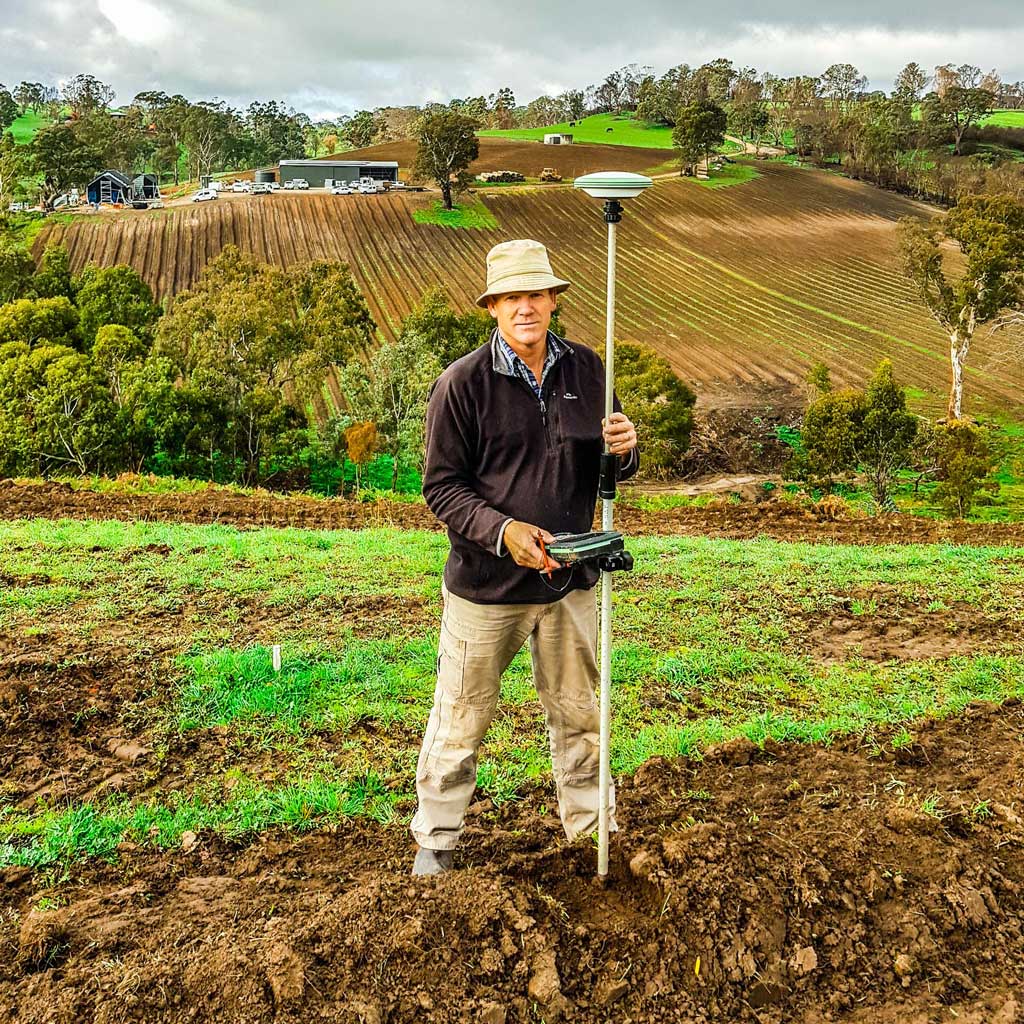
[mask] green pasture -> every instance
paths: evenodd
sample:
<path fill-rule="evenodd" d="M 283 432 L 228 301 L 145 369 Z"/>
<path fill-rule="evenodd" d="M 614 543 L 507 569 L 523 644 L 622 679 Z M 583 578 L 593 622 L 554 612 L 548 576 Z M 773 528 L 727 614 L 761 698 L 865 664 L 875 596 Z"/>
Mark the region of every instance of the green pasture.
<path fill-rule="evenodd" d="M 413 768 L 433 689 L 445 537 L 438 533 L 396 530 L 322 531 L 131 522 L 32 521 L 0 522 L 0 628 L 12 643 L 31 636 L 35 653 L 52 649 L 57 673 L 83 660 L 112 672 L 147 667 L 137 698 L 125 698 L 117 727 L 152 747 L 144 791 L 74 803 L 45 797 L 22 809 L 0 797 L 0 863 L 62 868 L 83 855 L 112 856 L 123 839 L 174 847 L 185 831 L 209 830 L 233 838 L 274 827 L 309 830 L 358 814 L 398 827 L 414 810 Z M 955 714 L 970 702 L 1024 695 L 1024 549 L 951 546 L 858 547 L 694 538 L 641 538 L 630 541 L 638 568 L 616 581 L 613 667 L 613 771 L 629 772 L 654 755 L 692 755 L 726 738 L 826 741 L 855 733 L 870 756 L 912 741 L 915 718 Z M 532 787 L 549 785 L 550 761 L 542 713 L 532 686 L 528 654 L 521 652 L 503 678 L 503 700 L 481 751 L 477 785 L 498 804 Z M 880 620 L 917 638 L 917 656 L 878 658 L 866 639 L 842 645 L 830 626 L 840 616 L 860 629 Z M 216 762 L 193 765 L 185 753 L 216 735 Z M 282 645 L 283 670 L 274 672 L 269 649 Z"/>
<path fill-rule="evenodd" d="M 982 126 L 990 126 L 1024 128 L 1024 110 L 997 110 L 981 121 Z"/>
<path fill-rule="evenodd" d="M 50 123 L 50 119 L 30 108 L 26 113 L 15 119 L 8 129 L 13 136 L 16 143 L 25 144 L 31 142 L 37 132 Z"/>
<path fill-rule="evenodd" d="M 563 132 L 572 134 L 575 143 L 596 143 L 636 147 L 672 149 L 671 128 L 636 120 L 631 115 L 597 114 L 580 119 L 570 126 L 568 122 L 534 129 L 485 130 L 476 133 L 482 137 L 491 137 L 543 141 L 545 134 Z"/>
<path fill-rule="evenodd" d="M 431 207 L 415 209 L 412 217 L 417 223 L 432 224 L 454 228 L 479 229 L 495 229 L 499 226 L 496 218 L 481 200 L 459 204 L 453 204 L 453 210 L 447 210 L 441 202 L 437 200 Z"/>

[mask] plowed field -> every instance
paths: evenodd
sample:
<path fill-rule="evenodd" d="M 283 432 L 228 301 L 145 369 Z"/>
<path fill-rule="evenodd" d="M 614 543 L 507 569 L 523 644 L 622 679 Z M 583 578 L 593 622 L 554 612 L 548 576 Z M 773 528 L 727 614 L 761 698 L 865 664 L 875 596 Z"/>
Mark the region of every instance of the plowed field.
<path fill-rule="evenodd" d="M 19 1024 L 554 1024 L 1017 1024 L 1024 1016 L 1024 741 L 1024 551 L 1019 530 L 920 533 L 917 545 L 864 546 L 874 523 L 878 541 L 910 540 L 887 520 L 832 523 L 813 511 L 787 518 L 775 507 L 692 511 L 691 531 L 786 541 L 637 536 L 665 525 L 624 514 L 638 566 L 617 584 L 612 700 L 617 817 L 608 882 L 596 884 L 593 843 L 566 843 L 555 810 L 543 721 L 522 656 L 509 669 L 450 877 L 411 879 L 415 759 L 433 689 L 444 545 L 420 507 L 209 492 L 173 495 L 105 494 L 0 482 L 0 1021 Z M 494 766 L 526 766 L 510 794 Z M 283 673 L 269 671 L 270 644 L 284 644 Z"/>
<path fill-rule="evenodd" d="M 927 315 L 896 265 L 895 222 L 901 215 L 932 213 L 924 206 L 837 176 L 762 162 L 761 177 L 745 185 L 714 191 L 677 178 L 662 179 L 630 207 L 620 228 L 618 335 L 651 344 L 706 395 L 797 384 L 813 361 L 826 360 L 841 383 L 860 382 L 882 356 L 891 356 L 904 382 L 938 397 L 947 385 L 946 337 Z M 431 197 L 395 195 L 343 197 L 283 194 L 244 201 L 227 200 L 148 214 L 129 213 L 54 226 L 42 233 L 36 245 L 62 239 L 72 252 L 72 265 L 131 263 L 163 298 L 193 284 L 206 262 L 230 242 L 281 265 L 317 256 L 346 260 L 352 266 L 379 326 L 391 333 L 429 285 L 442 284 L 457 304 L 468 307 L 483 285 L 484 256 L 491 245 L 509 237 L 535 237 L 551 247 L 555 269 L 575 282 L 562 303 L 571 336 L 598 343 L 604 334 L 605 227 L 596 203 L 566 187 L 493 193 L 485 199 L 501 226 L 496 230 L 457 230 L 413 222 L 410 207 Z M 981 334 L 976 341 L 967 372 L 967 401 L 982 399 L 1019 412 L 1024 372 L 1019 362 L 1000 363 L 994 340 Z"/>
<path fill-rule="evenodd" d="M 554 147 L 535 142 L 486 137 L 478 139 L 480 155 L 469 168 L 473 175 L 492 170 L 515 170 L 529 177 L 537 177 L 545 167 L 552 167 L 566 179 L 609 168 L 647 173 L 678 158 L 672 149 L 643 149 L 629 146 L 577 145 Z M 339 159 L 395 160 L 399 163 L 400 174 L 404 179 L 415 160 L 416 144 L 412 139 L 345 152 L 322 160 Z"/>

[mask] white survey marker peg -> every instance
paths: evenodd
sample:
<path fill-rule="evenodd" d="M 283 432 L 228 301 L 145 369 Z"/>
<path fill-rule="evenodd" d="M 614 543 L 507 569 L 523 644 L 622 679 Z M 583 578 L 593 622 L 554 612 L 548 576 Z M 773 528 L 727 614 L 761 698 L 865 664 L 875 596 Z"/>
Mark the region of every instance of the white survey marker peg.
<path fill-rule="evenodd" d="M 280 672 L 282 663 L 281 660 L 281 645 L 273 645 L 272 650 L 272 658 L 273 668 L 275 672 Z"/>

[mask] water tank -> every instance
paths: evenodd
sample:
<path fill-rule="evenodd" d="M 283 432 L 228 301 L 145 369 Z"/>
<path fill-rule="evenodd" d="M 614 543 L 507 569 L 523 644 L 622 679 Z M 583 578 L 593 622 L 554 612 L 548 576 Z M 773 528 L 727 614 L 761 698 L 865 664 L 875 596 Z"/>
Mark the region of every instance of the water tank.
<path fill-rule="evenodd" d="M 255 173 L 255 183 L 272 183 L 276 181 L 276 172 L 272 170 L 257 170 Z"/>

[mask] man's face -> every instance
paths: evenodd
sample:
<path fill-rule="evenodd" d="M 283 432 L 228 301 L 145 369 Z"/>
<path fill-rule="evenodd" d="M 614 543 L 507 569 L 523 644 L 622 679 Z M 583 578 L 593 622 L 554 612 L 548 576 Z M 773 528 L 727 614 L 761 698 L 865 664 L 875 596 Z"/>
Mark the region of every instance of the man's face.
<path fill-rule="evenodd" d="M 552 314 L 556 307 L 556 296 L 553 289 L 534 292 L 517 292 L 488 297 L 488 309 L 506 340 L 525 346 L 532 346 L 545 339 Z"/>

